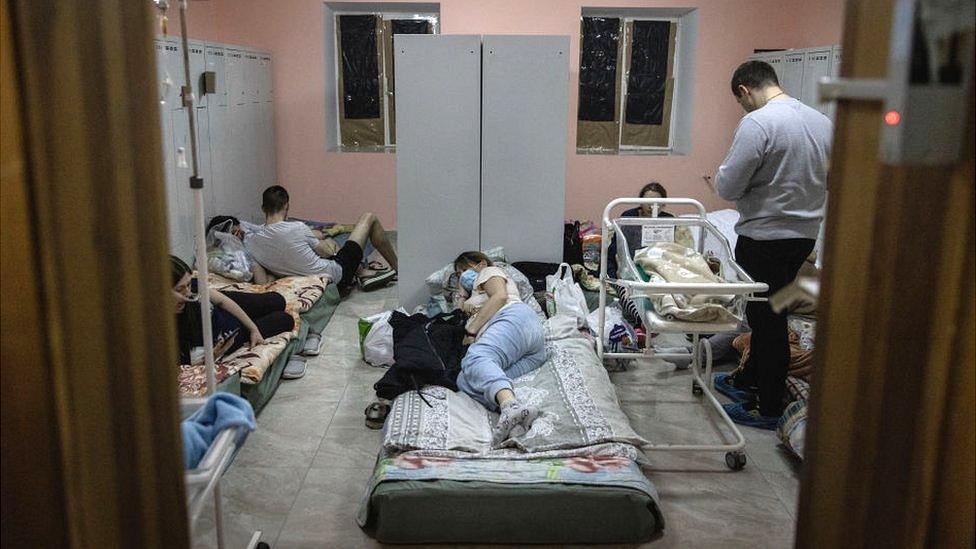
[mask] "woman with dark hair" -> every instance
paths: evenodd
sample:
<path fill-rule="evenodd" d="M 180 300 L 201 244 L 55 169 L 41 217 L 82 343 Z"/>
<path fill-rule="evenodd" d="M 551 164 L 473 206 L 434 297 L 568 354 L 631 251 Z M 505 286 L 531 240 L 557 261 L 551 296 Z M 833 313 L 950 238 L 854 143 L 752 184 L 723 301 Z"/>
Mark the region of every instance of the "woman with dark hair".
<path fill-rule="evenodd" d="M 211 320 L 215 359 L 233 352 L 246 344 L 252 346 L 263 343 L 264 339 L 294 329 L 294 318 L 285 311 L 285 301 L 283 296 L 275 292 L 260 293 L 224 292 L 211 289 L 209 293 L 212 306 Z M 185 262 L 174 256 L 170 256 L 174 311 L 177 317 L 179 360 L 181 364 L 201 363 L 203 359 L 191 360 L 191 348 L 203 346 L 203 339 L 199 303 L 196 298 L 197 285 L 190 268 Z"/>
<path fill-rule="evenodd" d="M 630 253 L 632 254 L 641 248 L 641 226 L 621 226 L 627 241 Z M 637 197 L 641 198 L 667 198 L 667 192 L 661 183 L 651 181 L 642 187 Z M 616 278 L 618 269 L 617 260 L 617 241 L 615 235 L 608 248 L 608 262 L 607 266 L 608 274 L 611 278 Z M 622 213 L 620 217 L 654 217 L 653 207 L 647 203 L 627 210 Z M 664 211 L 662 207 L 657 213 L 657 217 L 675 217 L 671 213 Z"/>
<path fill-rule="evenodd" d="M 462 390 L 490 410 L 500 410 L 500 416 L 493 433 L 493 445 L 499 445 L 507 439 L 525 434 L 539 414 L 538 410 L 526 403 L 519 401 L 514 393 L 512 380 L 539 368 L 546 360 L 543 328 L 536 313 L 521 300 L 517 287 L 504 270 L 493 265 L 490 259 L 482 252 L 470 251 L 459 255 L 453 265 L 459 274 L 462 286 L 470 291 L 471 297 L 464 302 L 462 309 L 469 317 L 466 327 L 467 334 L 473 341 L 462 360 L 457 385 Z"/>

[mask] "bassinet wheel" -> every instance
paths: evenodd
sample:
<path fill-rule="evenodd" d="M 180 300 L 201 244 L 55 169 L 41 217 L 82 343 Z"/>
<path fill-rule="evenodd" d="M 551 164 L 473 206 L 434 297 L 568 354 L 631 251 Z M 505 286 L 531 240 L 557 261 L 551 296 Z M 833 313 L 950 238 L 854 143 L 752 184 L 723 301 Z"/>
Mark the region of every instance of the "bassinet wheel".
<path fill-rule="evenodd" d="M 260 542 L 256 545 L 256 549 L 270 549 L 270 545 L 268 543 L 264 542 Z"/>
<path fill-rule="evenodd" d="M 744 452 L 740 451 L 726 453 L 725 458 L 726 465 L 733 471 L 738 471 L 743 469 L 746 464 L 746 456 Z"/>
<path fill-rule="evenodd" d="M 692 393 L 696 396 L 700 396 L 703 394 L 703 390 L 701 386 L 697 381 L 693 381 L 692 386 Z"/>

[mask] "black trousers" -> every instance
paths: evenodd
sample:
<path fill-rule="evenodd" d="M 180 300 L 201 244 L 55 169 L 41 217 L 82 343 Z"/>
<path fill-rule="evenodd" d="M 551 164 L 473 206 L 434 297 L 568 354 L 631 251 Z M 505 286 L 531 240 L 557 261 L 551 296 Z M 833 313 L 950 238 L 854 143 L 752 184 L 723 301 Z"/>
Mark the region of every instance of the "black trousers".
<path fill-rule="evenodd" d="M 280 294 L 275 292 L 257 293 L 227 291 L 222 293 L 237 304 L 252 319 L 264 338 L 271 337 L 287 331 L 291 331 L 294 327 L 294 319 L 289 313 L 285 312 L 286 299 Z M 237 335 L 231 347 L 225 354 L 229 354 L 244 345 L 248 344 L 250 340 L 250 333 L 242 329 Z"/>
<path fill-rule="evenodd" d="M 782 414 L 786 380 L 790 355 L 789 348 L 787 317 L 785 313 L 774 313 L 767 302 L 748 302 L 746 310 L 747 319 L 752 332 L 750 354 L 742 372 L 736 376 L 735 383 L 740 388 L 758 386 L 759 412 L 766 416 L 778 416 Z M 792 282 L 806 259 L 814 248 L 815 239 L 788 239 L 761 241 L 739 235 L 735 251 L 735 260 L 754 280 L 768 284 L 770 292 L 760 295 L 767 296 L 775 293 Z"/>

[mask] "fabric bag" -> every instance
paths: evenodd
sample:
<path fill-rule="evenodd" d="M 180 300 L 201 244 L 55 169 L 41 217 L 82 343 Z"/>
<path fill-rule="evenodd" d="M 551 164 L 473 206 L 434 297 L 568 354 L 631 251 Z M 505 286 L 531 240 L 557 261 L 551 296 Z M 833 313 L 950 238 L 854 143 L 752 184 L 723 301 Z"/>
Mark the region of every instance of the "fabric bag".
<path fill-rule="evenodd" d="M 558 314 L 576 317 L 578 326 L 585 326 L 588 310 L 585 297 L 581 288 L 573 279 L 573 272 L 568 264 L 562 263 L 555 274 L 546 277 L 546 304 L 548 316 L 552 317 Z"/>

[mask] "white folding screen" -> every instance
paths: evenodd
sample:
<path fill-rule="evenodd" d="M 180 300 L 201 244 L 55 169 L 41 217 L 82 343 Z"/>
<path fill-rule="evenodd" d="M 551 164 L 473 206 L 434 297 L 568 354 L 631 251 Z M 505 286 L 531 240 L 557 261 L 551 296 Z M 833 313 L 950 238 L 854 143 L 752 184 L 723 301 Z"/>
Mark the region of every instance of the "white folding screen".
<path fill-rule="evenodd" d="M 509 261 L 529 260 L 551 262 L 561 262 L 565 191 L 566 139 L 567 135 L 569 37 L 563 36 L 506 36 L 492 35 L 483 37 L 482 72 L 481 248 L 503 246 Z"/>
<path fill-rule="evenodd" d="M 481 139 L 479 127 L 480 111 L 481 36 L 449 35 L 398 35 L 395 52 L 397 124 L 397 215 L 399 268 L 397 289 L 401 306 L 411 308 L 426 302 L 428 294 L 424 281 L 427 275 L 453 260 L 460 251 L 479 249 L 480 169 Z"/>
<path fill-rule="evenodd" d="M 191 41 L 189 45 L 191 78 L 195 95 L 199 172 L 204 181 L 206 215 L 227 214 L 251 221 L 260 220 L 260 194 L 264 188 L 275 183 L 275 145 L 273 129 L 273 101 L 270 54 L 241 47 Z M 187 261 L 193 258 L 192 202 L 188 181 L 192 171 L 187 114 L 181 102 L 180 89 L 184 81 L 182 48 L 175 38 L 157 38 L 155 46 L 160 94 L 160 117 L 162 130 L 171 251 Z M 201 86 L 206 71 L 214 72 L 216 93 L 204 94 Z"/>
<path fill-rule="evenodd" d="M 397 90 L 397 205 L 400 272 L 398 287 L 400 305 L 410 308 L 427 301 L 425 277 L 451 261 L 459 252 L 502 245 L 510 261 L 525 260 L 558 261 L 562 254 L 562 230 L 564 206 L 569 41 L 567 37 L 525 36 L 398 35 L 395 59 Z"/>

